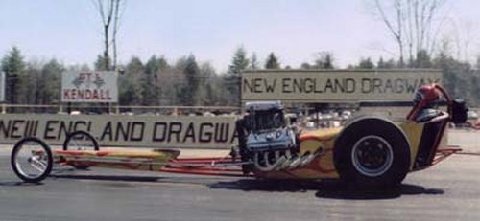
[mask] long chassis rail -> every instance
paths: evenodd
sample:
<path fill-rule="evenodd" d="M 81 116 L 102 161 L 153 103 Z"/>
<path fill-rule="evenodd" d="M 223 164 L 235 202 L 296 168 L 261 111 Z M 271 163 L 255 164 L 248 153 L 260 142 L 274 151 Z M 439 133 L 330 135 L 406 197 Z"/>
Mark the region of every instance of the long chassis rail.
<path fill-rule="evenodd" d="M 91 167 L 97 166 L 138 170 L 145 170 L 163 172 L 203 175 L 222 176 L 245 177 L 251 177 L 252 175 L 243 173 L 241 166 L 251 164 L 248 162 L 241 162 L 238 158 L 224 157 L 183 158 L 176 158 L 161 162 L 156 161 L 154 156 L 137 157 L 131 157 L 127 156 L 123 157 L 107 156 L 103 154 L 99 154 L 87 156 L 82 155 L 82 151 L 65 151 L 59 150 L 54 152 L 54 163 L 61 165 Z M 434 166 L 445 159 L 449 156 L 460 151 L 460 148 L 450 147 L 446 147 L 437 149 L 434 160 L 430 166 Z M 97 153 L 101 153 L 99 150 Z"/>
<path fill-rule="evenodd" d="M 242 171 L 241 166 L 250 163 L 241 162 L 237 159 L 229 157 L 188 158 L 177 158 L 165 161 L 166 162 L 160 162 L 153 157 L 146 156 L 144 157 L 122 157 L 108 156 L 103 154 L 87 155 L 82 155 L 82 151 L 68 151 L 58 150 L 54 152 L 54 162 L 55 164 L 79 167 L 92 167 L 90 166 L 121 168 L 127 169 L 146 170 L 164 172 L 205 175 L 245 177 L 251 175 L 245 175 Z"/>

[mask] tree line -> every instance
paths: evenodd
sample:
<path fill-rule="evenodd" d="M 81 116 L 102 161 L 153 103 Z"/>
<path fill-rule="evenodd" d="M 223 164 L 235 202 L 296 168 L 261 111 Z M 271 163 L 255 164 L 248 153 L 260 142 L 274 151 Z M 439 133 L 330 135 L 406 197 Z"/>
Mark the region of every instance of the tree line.
<path fill-rule="evenodd" d="M 269 54 L 262 66 L 254 53 L 249 55 L 245 49 L 241 47 L 234 52 L 226 73 L 219 73 L 209 62 L 198 62 L 194 55 L 187 55 L 169 63 L 165 57 L 154 55 L 145 61 L 134 55 L 126 64 L 118 64 L 117 68 L 120 72 L 118 81 L 119 89 L 119 105 L 164 106 L 168 105 L 185 106 L 238 106 L 240 94 L 239 88 L 240 78 L 242 71 L 260 69 L 336 69 L 334 54 L 326 52 L 319 53 L 312 62 L 304 62 L 298 67 L 293 67 L 281 64 L 279 57 L 273 53 Z M 26 60 L 18 48 L 14 47 L 1 59 L 1 70 L 6 74 L 5 103 L 14 104 L 58 104 L 60 100 L 61 74 L 66 71 L 78 71 L 105 70 L 109 67 L 105 60 L 104 56 L 99 55 L 92 67 L 88 65 L 80 65 L 66 66 L 56 59 L 51 59 L 46 61 Z M 469 104 L 476 106 L 480 103 L 480 58 L 475 65 L 460 61 L 444 53 L 432 57 L 425 51 L 420 51 L 414 59 L 409 59 L 406 63 L 394 58 L 385 59 L 381 57 L 374 61 L 371 57 L 361 58 L 357 63 L 348 65 L 347 69 L 377 69 L 422 68 L 432 68 L 442 70 L 444 77 L 444 85 L 453 96 L 466 98 Z"/>

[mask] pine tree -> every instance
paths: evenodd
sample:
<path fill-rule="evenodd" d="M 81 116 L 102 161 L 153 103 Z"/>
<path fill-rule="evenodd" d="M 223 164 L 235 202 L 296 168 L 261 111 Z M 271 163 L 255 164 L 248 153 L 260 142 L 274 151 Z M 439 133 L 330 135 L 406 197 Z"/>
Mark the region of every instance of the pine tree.
<path fill-rule="evenodd" d="M 246 50 L 242 47 L 238 48 L 234 55 L 232 59 L 231 66 L 230 64 L 228 68 L 228 72 L 230 75 L 234 75 L 238 77 L 241 73 L 243 71 L 247 69 L 250 63 L 248 58 L 246 54 L 247 54 Z"/>
<path fill-rule="evenodd" d="M 377 68 L 380 69 L 385 69 L 386 67 L 385 63 L 383 59 L 383 57 L 380 57 L 378 61 L 377 62 Z"/>
<path fill-rule="evenodd" d="M 271 53 L 270 53 L 268 57 L 265 65 L 265 69 L 280 69 L 280 65 L 277 58 L 273 52 Z"/>
<path fill-rule="evenodd" d="M 418 53 L 416 58 L 414 67 L 417 68 L 431 68 L 433 64 L 432 63 L 430 56 L 425 50 L 420 50 Z"/>
<path fill-rule="evenodd" d="M 162 89 L 160 85 L 161 79 L 159 79 L 162 71 L 168 67 L 166 60 L 162 57 L 157 58 L 157 56 L 152 56 L 148 61 L 145 66 L 145 71 L 141 79 L 142 96 L 143 98 L 142 105 L 160 105 L 160 99 L 162 95 Z"/>
<path fill-rule="evenodd" d="M 2 60 L 2 69 L 6 75 L 6 101 L 13 104 L 18 103 L 22 96 L 20 93 L 22 90 L 23 81 L 25 81 L 26 65 L 19 49 L 15 47 L 13 47 L 9 54 L 5 56 Z"/>
<path fill-rule="evenodd" d="M 240 46 L 237 50 L 232 58 L 232 61 L 228 68 L 228 73 L 224 80 L 228 94 L 228 99 L 231 105 L 238 105 L 240 101 L 239 101 L 241 82 L 241 73 L 249 67 L 250 61 L 245 54 L 247 54 L 244 48 Z"/>
<path fill-rule="evenodd" d="M 191 55 L 189 55 L 186 60 L 185 66 L 183 70 L 183 74 L 185 78 L 186 81 L 182 91 L 182 95 L 181 93 L 180 98 L 182 105 L 192 106 L 197 104 L 197 99 L 200 83 L 200 71 L 198 65 L 196 61 L 195 56 Z"/>
<path fill-rule="evenodd" d="M 213 85 L 215 80 L 216 74 L 215 70 L 211 64 L 207 62 L 202 64 L 201 63 L 200 72 L 200 86 L 197 92 L 197 104 L 205 106 L 205 105 L 209 106 L 214 104 L 217 96 L 216 94 L 217 92 L 219 96 L 220 92 L 217 87 L 216 89 Z"/>
<path fill-rule="evenodd" d="M 112 66 L 108 66 L 108 68 L 107 69 L 107 65 L 112 63 L 110 58 L 106 59 L 105 56 L 99 55 L 98 54 L 97 59 L 94 64 L 94 69 L 97 71 L 107 71 L 112 69 Z"/>
<path fill-rule="evenodd" d="M 56 59 L 52 59 L 42 67 L 40 77 L 38 81 L 38 91 L 39 101 L 43 104 L 51 104 L 54 100 L 59 101 L 59 94 L 61 82 L 61 74 L 65 69 L 62 64 L 60 64 Z"/>
<path fill-rule="evenodd" d="M 250 61 L 251 65 L 250 65 L 252 70 L 254 70 L 258 69 L 259 65 L 257 59 L 257 57 L 255 53 L 252 53 L 251 62 Z"/>
<path fill-rule="evenodd" d="M 334 67 L 333 63 L 334 59 L 332 54 L 328 52 L 323 52 L 321 53 L 320 53 L 318 58 L 315 61 L 315 63 L 314 68 L 319 69 L 334 69 Z"/>
<path fill-rule="evenodd" d="M 141 77 L 145 71 L 143 65 L 141 61 L 138 57 L 133 57 L 129 63 L 126 67 L 125 74 L 119 76 L 119 103 L 122 105 L 137 105 L 141 104 L 143 99 L 142 94 L 142 87 L 140 81 Z"/>
<path fill-rule="evenodd" d="M 374 67 L 374 65 L 370 57 L 369 57 L 365 59 L 363 58 L 361 58 L 358 66 L 359 69 L 373 69 Z"/>

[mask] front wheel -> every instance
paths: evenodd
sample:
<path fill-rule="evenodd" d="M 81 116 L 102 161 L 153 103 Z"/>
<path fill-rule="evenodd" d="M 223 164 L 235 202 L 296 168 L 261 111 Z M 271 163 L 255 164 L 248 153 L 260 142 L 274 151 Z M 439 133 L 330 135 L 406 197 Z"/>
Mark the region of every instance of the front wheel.
<path fill-rule="evenodd" d="M 53 163 L 53 155 L 51 150 L 49 146 L 45 143 L 37 138 L 32 137 L 30 138 L 25 138 L 21 140 L 15 144 L 12 150 L 11 159 L 11 165 L 14 172 L 19 178 L 28 183 L 37 183 L 45 179 L 50 173 L 52 169 Z"/>
<path fill-rule="evenodd" d="M 63 150 L 81 150 L 79 151 L 91 150 L 98 151 L 99 149 L 99 145 L 96 139 L 90 134 L 88 132 L 79 130 L 80 131 L 75 131 L 67 135 L 62 147 Z M 80 169 L 86 169 L 90 166 L 86 165 L 74 165 L 75 168 Z"/>
<path fill-rule="evenodd" d="M 63 150 L 93 150 L 98 151 L 99 149 L 99 145 L 97 141 L 92 135 L 85 131 L 76 131 L 67 135 L 67 136 L 62 146 Z"/>
<path fill-rule="evenodd" d="M 335 143 L 334 156 L 334 162 L 341 179 L 347 184 L 359 187 L 372 187 L 387 188 L 399 185 L 406 175 L 409 169 L 410 163 L 410 150 L 408 142 L 403 132 L 394 123 L 378 118 L 365 118 L 349 123 L 337 139 Z"/>

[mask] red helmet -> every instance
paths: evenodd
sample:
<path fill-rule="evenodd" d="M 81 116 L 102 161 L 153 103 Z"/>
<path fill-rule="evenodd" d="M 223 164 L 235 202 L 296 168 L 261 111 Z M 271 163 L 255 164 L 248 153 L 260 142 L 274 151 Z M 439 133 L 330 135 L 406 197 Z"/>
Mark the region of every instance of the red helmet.
<path fill-rule="evenodd" d="M 414 101 L 416 103 L 420 103 L 424 105 L 430 104 L 442 98 L 442 92 L 437 88 L 436 84 L 426 84 L 424 85 L 423 85 L 417 90 L 415 94 Z"/>
<path fill-rule="evenodd" d="M 445 99 L 450 103 L 450 99 L 441 86 L 437 84 L 433 83 L 434 84 L 427 84 L 420 86 L 418 90 L 415 92 L 415 96 L 413 100 L 415 104 L 414 106 L 407 116 L 408 120 L 416 121 L 418 116 L 422 111 L 427 109 L 434 108 L 434 104 L 438 101 Z M 429 111 L 426 113 L 431 112 Z"/>

